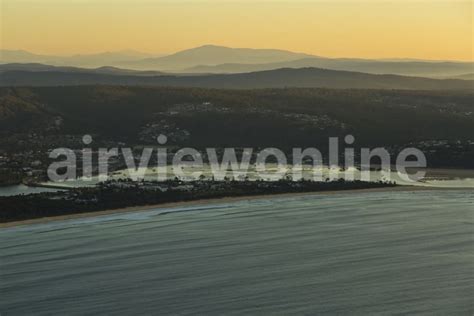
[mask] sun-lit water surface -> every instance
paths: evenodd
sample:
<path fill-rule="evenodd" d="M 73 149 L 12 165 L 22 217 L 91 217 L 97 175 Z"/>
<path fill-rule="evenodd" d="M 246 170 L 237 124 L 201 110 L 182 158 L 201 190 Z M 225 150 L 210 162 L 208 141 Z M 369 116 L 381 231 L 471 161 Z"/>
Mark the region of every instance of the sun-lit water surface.
<path fill-rule="evenodd" d="M 437 191 L 345 193 L 254 200 L 204 206 L 126 213 L 18 227 L 0 230 L 1 293 L 0 312 L 6 315 L 156 314 L 203 315 L 244 314 L 350 314 L 354 315 L 411 313 L 449 315 L 472 315 L 474 291 L 474 208 L 473 191 Z"/>
<path fill-rule="evenodd" d="M 22 184 L 18 184 L 20 185 L 16 185 L 0 187 L 0 197 L 22 195 L 41 193 L 48 192 L 56 192 L 63 191 L 59 189 L 40 187 L 33 187 Z"/>

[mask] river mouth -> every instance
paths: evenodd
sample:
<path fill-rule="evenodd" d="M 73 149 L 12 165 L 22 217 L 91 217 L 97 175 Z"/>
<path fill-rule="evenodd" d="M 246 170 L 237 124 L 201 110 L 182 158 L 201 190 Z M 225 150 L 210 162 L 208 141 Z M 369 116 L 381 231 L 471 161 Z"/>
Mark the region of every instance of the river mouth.
<path fill-rule="evenodd" d="M 412 168 L 407 170 L 408 175 L 402 174 L 395 171 L 386 171 L 374 169 L 368 173 L 368 181 L 376 182 L 381 181 L 392 181 L 400 185 L 426 186 L 439 187 L 474 188 L 474 170 L 470 169 L 444 169 L 428 168 L 422 169 Z M 325 167 L 317 169 L 316 173 L 320 173 L 320 180 L 324 181 L 328 179 L 336 180 L 341 178 L 349 180 L 348 174 L 356 180 L 360 180 L 364 179 L 363 173 L 359 170 L 355 169 L 350 170 L 347 175 L 344 169 L 337 168 L 337 169 Z M 109 180 L 130 179 L 131 174 L 142 173 L 144 181 L 157 181 L 160 172 L 155 168 L 140 168 L 136 170 L 125 169 L 114 172 L 109 175 Z M 204 167 L 195 168 L 187 166 L 182 168 L 184 175 L 179 178 L 185 181 L 192 181 L 197 179 L 191 174 L 198 172 L 202 174 L 204 180 L 213 178 L 212 168 L 208 165 L 204 165 Z M 74 187 L 81 186 L 92 186 L 100 182 L 98 177 L 80 178 L 76 180 L 62 183 L 47 183 L 53 185 L 61 185 Z M 255 166 L 251 166 L 246 174 L 246 177 L 240 176 L 233 177 L 235 180 L 268 180 L 259 176 Z M 313 179 L 316 170 L 309 166 L 305 166 L 302 170 L 303 178 L 309 180 Z M 412 174 L 420 171 L 425 172 L 425 176 L 419 180 L 406 179 Z M 169 180 L 175 179 L 175 172 L 173 167 L 168 167 L 166 173 Z M 288 166 L 287 176 L 291 176 L 294 170 L 293 166 Z M 268 170 L 273 171 L 277 169 L 277 165 L 269 165 Z M 232 172 L 229 170 L 229 178 L 232 178 Z"/>
<path fill-rule="evenodd" d="M 403 179 L 395 172 L 388 173 L 379 171 L 371 171 L 370 175 L 371 181 L 393 181 L 400 185 L 411 186 L 418 186 L 440 188 L 474 188 L 474 169 L 449 169 L 433 168 L 419 169 L 413 168 L 407 171 L 413 173 L 422 170 L 426 172 L 424 179 L 414 182 L 410 182 Z M 0 196 L 12 196 L 24 194 L 31 194 L 47 192 L 58 192 L 64 189 L 93 186 L 97 185 L 100 181 L 98 177 L 87 178 L 89 179 L 81 178 L 64 182 L 44 182 L 35 187 L 29 186 L 23 184 L 11 186 L 0 187 Z M 126 169 L 111 173 L 110 180 L 129 179 L 129 171 Z M 156 181 L 157 176 L 157 172 L 156 168 L 146 168 L 144 175 L 144 180 Z M 209 180 L 212 176 L 211 170 L 208 165 L 203 168 L 199 169 L 194 168 L 188 169 L 188 172 L 202 171 Z M 249 175 L 249 179 L 255 179 L 255 169 L 250 169 Z M 311 168 L 306 168 L 307 179 L 311 177 Z M 324 175 L 329 177 L 329 169 L 327 168 L 323 170 Z M 172 173 L 172 168 L 169 168 L 169 179 L 173 179 Z M 336 177 L 346 178 L 342 170 L 340 174 Z M 360 173 L 355 172 L 355 178 L 361 178 Z"/>

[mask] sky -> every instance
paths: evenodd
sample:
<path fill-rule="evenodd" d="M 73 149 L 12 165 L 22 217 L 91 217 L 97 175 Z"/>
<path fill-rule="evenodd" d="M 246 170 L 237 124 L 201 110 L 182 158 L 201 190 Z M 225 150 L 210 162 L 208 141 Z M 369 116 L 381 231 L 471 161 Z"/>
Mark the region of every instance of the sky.
<path fill-rule="evenodd" d="M 386 58 L 411 58 L 445 60 L 473 60 L 473 0 L 464 1 L 458 0 L 332 0 L 328 1 L 312 0 L 148 0 L 0 0 L 1 35 L 0 44 L 2 49 L 21 49 L 41 54 L 60 55 L 82 54 L 131 49 L 151 53 L 170 53 L 207 44 L 237 47 L 283 49 L 330 57 Z"/>

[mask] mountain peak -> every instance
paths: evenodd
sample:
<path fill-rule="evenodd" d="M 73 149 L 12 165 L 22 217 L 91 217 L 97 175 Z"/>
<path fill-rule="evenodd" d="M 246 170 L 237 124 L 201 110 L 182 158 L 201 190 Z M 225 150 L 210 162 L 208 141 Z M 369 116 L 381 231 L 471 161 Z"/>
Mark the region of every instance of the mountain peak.
<path fill-rule="evenodd" d="M 199 47 L 191 48 L 192 49 L 231 49 L 233 48 L 218 45 L 210 44 L 204 44 L 206 45 L 197 46 Z"/>

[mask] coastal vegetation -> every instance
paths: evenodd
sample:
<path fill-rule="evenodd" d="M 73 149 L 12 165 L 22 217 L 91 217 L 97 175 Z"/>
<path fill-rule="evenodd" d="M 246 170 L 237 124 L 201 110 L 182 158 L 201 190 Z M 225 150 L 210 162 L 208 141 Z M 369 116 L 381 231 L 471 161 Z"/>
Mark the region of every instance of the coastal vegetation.
<path fill-rule="evenodd" d="M 216 198 L 294 193 L 349 190 L 375 188 L 394 187 L 395 183 L 380 182 L 346 181 L 340 178 L 340 180 L 323 182 L 283 180 L 275 182 L 255 181 L 204 181 L 184 182 L 177 180 L 171 180 L 164 182 L 145 182 L 123 181 L 105 182 L 96 187 L 84 188 L 78 188 L 67 191 L 52 193 L 45 193 L 5 197 L 0 197 L 0 222 L 11 222 L 46 217 L 85 213 L 123 208 L 134 206 L 159 205 L 165 203 L 191 201 Z"/>

